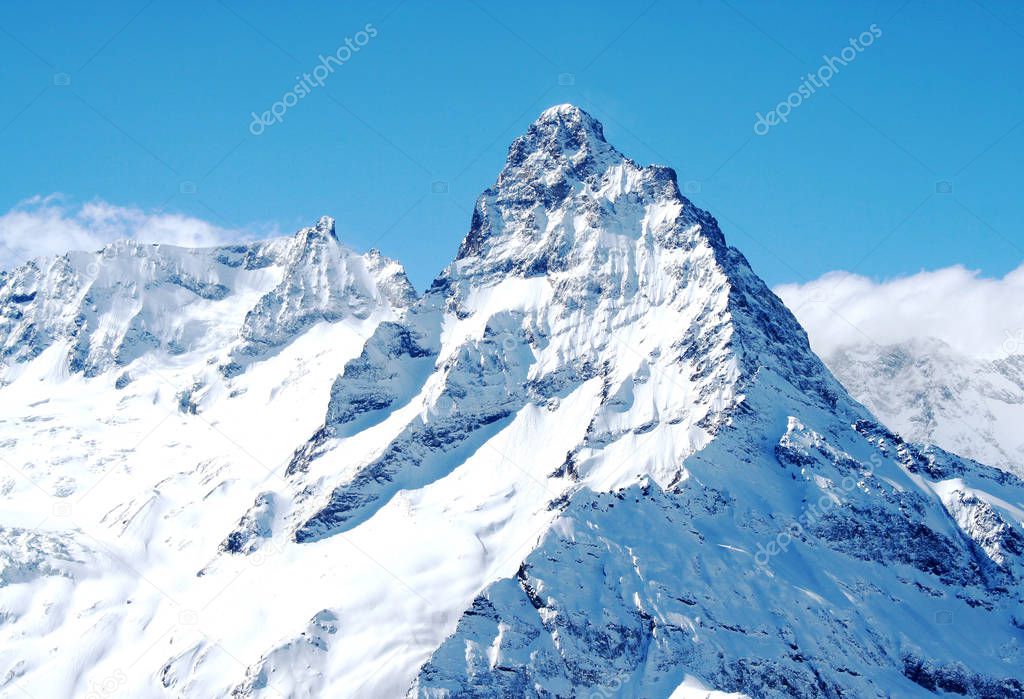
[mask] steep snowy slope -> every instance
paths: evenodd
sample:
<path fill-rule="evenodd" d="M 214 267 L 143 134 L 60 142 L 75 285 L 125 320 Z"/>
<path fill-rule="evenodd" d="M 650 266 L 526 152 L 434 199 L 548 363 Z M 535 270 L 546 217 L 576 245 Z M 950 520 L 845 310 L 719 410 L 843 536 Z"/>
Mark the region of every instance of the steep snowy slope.
<path fill-rule="evenodd" d="M 605 147 L 598 126 L 576 109 L 550 111 L 514 146 L 496 189 L 484 195 L 460 258 L 441 282 L 451 315 L 481 324 L 493 307 L 466 309 L 457 290 L 465 275 L 481 286 L 478 268 L 500 270 L 557 287 L 543 312 L 559 318 L 588 303 L 620 308 L 647 302 L 636 328 L 620 314 L 613 322 L 585 324 L 584 358 L 604 368 L 601 401 L 584 437 L 568 456 L 565 469 L 577 483 L 555 505 L 565 509 L 517 573 L 487 587 L 421 672 L 412 694 L 428 696 L 486 691 L 567 696 L 619 686 L 627 696 L 666 696 L 690 674 L 718 689 L 768 696 L 911 695 L 936 686 L 960 687 L 973 694 L 1020 693 L 1020 674 L 1004 651 L 1019 648 L 1020 630 L 1011 615 L 1020 602 L 1021 482 L 951 456 L 923 454 L 874 424 L 811 354 L 799 326 L 735 251 L 725 247 L 713 219 L 692 207 L 671 184 L 639 204 L 630 196 L 656 169 L 641 171 Z M 338 489 L 313 523 L 341 522 L 365 504 L 365 481 L 358 476 Z M 965 525 L 955 503 L 980 493 L 974 504 L 993 516 L 983 534 Z M 610 268 L 639 269 L 636 285 L 588 283 L 604 270 L 585 264 L 595 258 Z M 567 354 L 540 343 L 533 350 L 538 375 Z M 940 637 L 942 612 L 969 619 L 970 632 Z M 1006 535 L 1005 557 L 978 554 L 979 540 Z M 674 295 L 647 297 L 647 278 L 672 279 Z M 373 490 L 392 473 L 371 462 Z M 598 252 L 577 267 L 571 257 L 589 244 Z M 559 287 L 560 264 L 577 283 Z M 775 556 L 769 547 L 782 536 L 787 550 Z M 546 148 L 552 144 L 563 162 L 551 164 Z M 620 231 L 641 255 L 608 234 Z M 617 350 L 602 357 L 600 339 Z M 667 389 L 666 404 L 658 404 L 657 388 Z M 923 466 L 931 458 L 952 466 Z"/>
<path fill-rule="evenodd" d="M 329 218 L 293 237 L 202 251 L 118 242 L 97 253 L 78 253 L 30 263 L 7 274 L 0 291 L 6 385 L 0 386 L 0 606 L 0 696 L 160 696 L 167 692 L 157 675 L 170 656 L 157 641 L 176 647 L 183 635 L 212 627 L 206 605 L 238 577 L 198 579 L 196 575 L 216 554 L 218 543 L 242 510 L 320 419 L 337 369 L 356 354 L 378 323 L 398 319 L 415 295 L 399 266 L 375 253 L 360 256 L 339 244 Z"/>
<path fill-rule="evenodd" d="M 127 696 L 752 697 L 1024 696 L 1024 483 L 1008 474 L 936 449 L 904 443 L 847 394 L 809 348 L 801 326 L 724 239 L 714 218 L 680 195 L 673 170 L 634 164 L 606 142 L 600 124 L 575 106 L 549 108 L 513 145 L 497 182 L 481 196 L 457 257 L 419 300 L 411 299 L 393 266 L 362 262 L 378 290 L 367 314 L 356 275 L 330 272 L 314 261 L 334 258 L 296 238 L 302 254 L 275 256 L 284 272 L 263 280 L 230 319 L 226 349 L 177 355 L 164 349 L 174 333 L 150 331 L 162 344 L 122 369 L 116 349 L 97 374 L 54 377 L 50 367 L 69 356 L 59 342 L 25 360 L 2 396 L 4 458 L 25 466 L 11 487 L 12 512 L 3 517 L 10 584 L 0 584 L 0 691 L 58 697 L 110 684 Z M 72 507 L 53 511 L 51 492 L 71 488 Z M 134 378 L 120 392 L 112 388 L 123 370 Z"/>
<path fill-rule="evenodd" d="M 878 418 L 910 440 L 931 443 L 1024 477 L 1024 433 L 1020 430 L 1024 420 L 1024 354 L 992 360 L 978 359 L 958 352 L 937 339 L 924 338 L 894 345 L 883 346 L 866 344 L 841 348 L 824 358 L 831 370 L 855 398 L 865 404 Z"/>

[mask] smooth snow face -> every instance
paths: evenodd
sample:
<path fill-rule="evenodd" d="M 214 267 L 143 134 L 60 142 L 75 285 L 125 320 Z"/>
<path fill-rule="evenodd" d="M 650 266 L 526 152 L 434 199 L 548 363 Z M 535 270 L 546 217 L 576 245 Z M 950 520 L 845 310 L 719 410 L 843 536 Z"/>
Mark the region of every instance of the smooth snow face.
<path fill-rule="evenodd" d="M 324 221 L 289 240 L 229 248 L 227 271 L 212 251 L 195 253 L 208 261 L 178 276 L 228 288 L 222 299 L 171 297 L 154 344 L 122 367 L 125 314 L 99 313 L 116 319 L 88 372 L 69 362 L 69 343 L 95 336 L 32 306 L 60 293 L 80 305 L 75 283 L 3 282 L 5 349 L 15 370 L 0 392 L 0 443 L 8 465 L 0 537 L 0 692 L 78 696 L 112 686 L 127 696 L 717 697 L 930 696 L 931 688 L 975 696 L 1020 696 L 1024 484 L 1007 474 L 902 440 L 874 422 L 812 354 L 800 326 L 724 240 L 714 219 L 680 196 L 671 169 L 637 166 L 608 145 L 597 121 L 567 104 L 546 111 L 512 147 L 498 182 L 480 198 L 460 254 L 417 302 L 395 263 L 343 250 Z M 184 323 L 205 304 L 223 314 L 183 353 L 168 352 L 173 323 Z M 27 338 L 46 338 L 22 355 Z"/>
<path fill-rule="evenodd" d="M 830 368 L 851 394 L 882 420 L 909 440 L 932 443 L 959 454 L 1003 469 L 1024 477 L 1024 435 L 1019 427 L 1024 423 L 1024 354 L 993 360 L 976 359 L 958 352 L 939 340 L 926 339 L 887 346 L 865 345 L 845 347 L 825 358 Z"/>

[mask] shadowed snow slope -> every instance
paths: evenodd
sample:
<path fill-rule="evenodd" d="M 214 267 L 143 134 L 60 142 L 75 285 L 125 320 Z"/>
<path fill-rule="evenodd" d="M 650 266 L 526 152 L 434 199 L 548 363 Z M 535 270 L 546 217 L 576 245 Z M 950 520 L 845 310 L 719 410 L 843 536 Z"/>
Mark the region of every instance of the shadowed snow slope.
<path fill-rule="evenodd" d="M 130 696 L 693 697 L 911 697 L 943 692 L 980 697 L 1023 697 L 1024 483 L 1013 476 L 937 449 L 906 443 L 852 399 L 814 355 L 798 322 L 724 239 L 715 219 L 680 195 L 672 169 L 634 164 L 606 142 L 600 124 L 580 109 L 564 104 L 548 110 L 513 144 L 498 181 L 480 197 L 457 257 L 417 300 L 394 262 L 344 251 L 324 221 L 293 239 L 233 248 L 224 271 L 217 251 L 178 251 L 166 265 L 183 280 L 158 299 L 129 274 L 102 282 L 112 302 L 85 304 L 52 263 L 14 271 L 3 283 L 4 351 L 13 365 L 3 398 L 0 439 L 10 463 L 2 549 L 10 572 L 0 577 L 0 688 L 60 697 L 112 683 Z M 82 325 L 43 309 L 55 297 L 102 309 L 112 320 Z M 146 350 L 124 350 L 132 319 L 148 308 L 168 323 L 152 326 Z M 190 318 L 208 319 L 182 354 L 170 345 Z"/>

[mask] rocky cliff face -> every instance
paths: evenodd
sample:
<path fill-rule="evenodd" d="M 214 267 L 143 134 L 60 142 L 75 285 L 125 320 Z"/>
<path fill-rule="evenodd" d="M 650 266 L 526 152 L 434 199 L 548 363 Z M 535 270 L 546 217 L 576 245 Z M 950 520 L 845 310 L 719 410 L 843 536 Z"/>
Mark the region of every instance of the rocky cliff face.
<path fill-rule="evenodd" d="M 76 503 L 75 520 L 131 567 L 102 564 L 107 548 L 81 549 L 87 571 L 65 565 L 64 605 L 40 632 L 21 606 L 4 637 L 22 663 L 7 663 L 8 683 L 43 691 L 68 687 L 44 671 L 36 646 L 76 630 L 84 650 L 69 658 L 85 685 L 121 669 L 134 696 L 390 696 L 443 697 L 930 696 L 939 691 L 979 697 L 1023 697 L 1024 483 L 1007 473 L 899 438 L 852 398 L 811 351 L 801 326 L 725 240 L 715 219 L 682 196 L 669 168 L 637 165 L 607 144 L 600 124 L 582 110 L 564 104 L 546 111 L 513 145 L 497 182 L 480 197 L 458 255 L 417 300 L 392 264 L 340 251 L 325 221 L 286 242 L 230 249 L 231 270 L 277 270 L 253 285 L 231 319 L 229 353 L 187 355 L 174 366 L 162 332 L 153 332 L 158 365 L 106 400 L 117 418 L 97 432 L 69 419 L 72 403 L 61 383 L 51 388 L 53 403 L 33 404 L 23 386 L 39 360 L 20 355 L 26 373 L 3 390 L 24 406 L 10 426 L 55 442 L 54 420 L 79 444 L 103 435 L 83 464 L 59 451 L 45 458 L 21 442 L 11 446 L 41 486 L 86 491 L 87 474 L 103 474 Z M 173 432 L 149 439 L 168 386 L 188 386 L 186 410 L 172 409 Z M 192 273 L 197 280 L 238 292 L 230 278 Z M 15 482 L 11 493 L 32 506 L 43 496 Z M 143 639 L 149 648 L 139 660 L 121 636 Z M 41 605 L 52 591 L 41 585 L 24 594 Z M 79 391 L 103 382 L 70 376 Z M 32 293 L 7 281 L 4 293 Z"/>

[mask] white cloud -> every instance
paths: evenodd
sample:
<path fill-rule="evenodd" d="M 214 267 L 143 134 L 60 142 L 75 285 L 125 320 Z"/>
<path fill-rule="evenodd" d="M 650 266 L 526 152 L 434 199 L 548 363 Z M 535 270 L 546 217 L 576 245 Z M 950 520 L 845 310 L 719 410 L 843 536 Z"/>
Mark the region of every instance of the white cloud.
<path fill-rule="evenodd" d="M 785 284 L 774 290 L 794 313 L 807 330 L 813 347 L 820 356 L 828 357 L 839 347 L 873 342 L 887 344 L 928 337 L 938 338 L 959 351 L 978 357 L 1003 356 L 1010 352 L 1024 352 L 1024 268 L 1023 264 L 1002 278 L 986 278 L 959 265 L 880 282 L 858 275 L 840 271 L 832 272 L 805 284 Z"/>
<path fill-rule="evenodd" d="M 215 245 L 256 236 L 239 231 L 220 227 L 199 219 L 172 213 L 147 213 L 140 209 L 115 205 L 102 201 L 94 201 L 77 207 L 67 206 L 59 193 L 46 196 L 35 196 L 22 202 L 0 217 L 0 269 L 8 269 L 27 260 L 40 256 L 59 254 L 72 250 L 98 250 L 111 241 L 128 238 L 146 242 L 156 242 L 187 247 L 201 247 Z"/>

